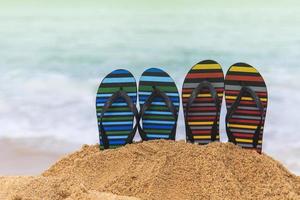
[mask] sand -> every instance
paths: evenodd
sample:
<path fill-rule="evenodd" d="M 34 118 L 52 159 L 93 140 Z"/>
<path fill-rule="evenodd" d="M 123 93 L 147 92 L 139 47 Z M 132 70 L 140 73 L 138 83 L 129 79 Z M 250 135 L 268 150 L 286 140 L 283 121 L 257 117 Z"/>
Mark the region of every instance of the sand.
<path fill-rule="evenodd" d="M 80 199 L 95 200 L 124 200 L 151 199 L 175 200 L 210 199 L 214 200 L 229 199 L 239 200 L 258 199 L 300 199 L 300 178 L 292 174 L 279 163 L 266 155 L 261 155 L 253 151 L 245 150 L 229 143 L 214 143 L 203 146 L 188 144 L 181 142 L 165 141 L 161 140 L 134 144 L 113 150 L 99 151 L 98 146 L 84 146 L 81 150 L 67 156 L 59 161 L 39 176 L 25 177 L 0 177 L 0 199 L 25 200 L 33 199 L 70 200 Z"/>

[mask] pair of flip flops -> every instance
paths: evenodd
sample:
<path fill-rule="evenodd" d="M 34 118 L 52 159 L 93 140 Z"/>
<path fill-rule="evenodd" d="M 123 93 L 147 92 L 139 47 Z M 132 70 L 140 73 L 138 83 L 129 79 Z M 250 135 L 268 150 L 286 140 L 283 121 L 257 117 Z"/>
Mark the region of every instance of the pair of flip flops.
<path fill-rule="evenodd" d="M 192 67 L 185 78 L 182 90 L 182 100 L 185 122 L 187 141 L 192 143 L 205 144 L 220 140 L 219 127 L 220 115 L 224 91 L 227 109 L 226 122 L 226 131 L 230 142 L 237 144 L 245 148 L 254 149 L 261 153 L 263 131 L 268 99 L 266 85 L 260 73 L 253 67 L 244 63 L 237 63 L 230 67 L 225 77 L 222 68 L 217 62 L 211 60 L 207 60 L 199 63 Z M 112 148 L 132 142 L 133 136 L 138 128 L 143 140 L 156 139 L 170 139 L 175 140 L 176 129 L 179 106 L 179 97 L 177 87 L 173 80 L 167 73 L 155 68 L 151 68 L 144 72 L 140 80 L 138 96 L 141 108 L 139 114 L 135 107 L 137 99 L 137 89 L 134 77 L 127 70 L 116 70 L 103 79 L 98 91 L 97 98 L 97 110 L 100 138 L 100 144 L 101 148 Z M 131 103 L 123 96 L 114 99 L 114 95 L 123 91 L 131 98 Z M 137 124 L 133 126 L 134 116 Z M 140 125 L 140 119 L 142 122 L 142 129 Z"/>
<path fill-rule="evenodd" d="M 160 69 L 154 68 L 150 68 L 143 73 L 140 79 L 138 91 L 136 81 L 134 77 L 129 71 L 122 69 L 116 70 L 107 75 L 102 81 L 97 92 L 96 105 L 101 149 L 115 148 L 132 142 L 138 128 L 142 140 L 165 139 L 175 140 L 176 129 L 177 125 L 178 112 L 180 103 L 179 94 L 174 80 L 165 72 Z M 139 98 L 140 109 L 139 113 L 136 107 L 137 101 L 137 97 Z M 140 125 L 141 120 L 142 126 Z"/>
<path fill-rule="evenodd" d="M 254 149 L 261 153 L 262 147 L 262 139 L 267 106 L 268 99 L 267 88 L 264 80 L 259 72 L 253 67 L 244 63 L 237 63 L 231 66 L 226 74 L 225 79 L 221 66 L 216 62 L 211 60 L 207 60 L 199 63 L 191 68 L 184 81 L 182 92 L 182 98 L 185 120 L 187 140 L 193 143 L 206 144 L 215 141 L 219 141 L 220 137 L 219 132 L 219 126 L 220 114 L 224 92 L 225 90 L 225 96 L 227 111 L 225 122 L 227 135 L 230 142 L 237 144 L 245 148 Z"/>

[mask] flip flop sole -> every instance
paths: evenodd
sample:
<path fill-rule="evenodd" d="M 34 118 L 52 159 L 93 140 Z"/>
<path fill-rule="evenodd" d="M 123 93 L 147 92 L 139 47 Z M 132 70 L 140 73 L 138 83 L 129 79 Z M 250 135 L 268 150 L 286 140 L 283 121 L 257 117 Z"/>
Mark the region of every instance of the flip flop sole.
<path fill-rule="evenodd" d="M 196 143 L 201 144 L 207 144 L 212 142 L 212 137 L 211 133 L 216 115 L 219 122 L 220 116 L 220 110 L 222 103 L 224 88 L 224 76 L 223 71 L 221 67 L 217 62 L 210 60 L 206 60 L 201 62 L 192 67 L 192 68 L 187 74 L 184 81 L 182 92 L 182 96 L 183 108 L 187 122 L 186 126 L 191 130 L 192 140 L 187 137 L 187 141 Z M 210 93 L 208 89 L 200 92 L 189 110 L 189 113 L 187 113 L 187 103 L 194 89 L 203 81 L 206 81 L 212 84 L 216 91 L 219 99 L 219 104 L 218 109 L 216 106 Z M 218 123 L 216 140 L 219 141 L 219 123 Z"/>
<path fill-rule="evenodd" d="M 263 117 L 263 121 L 256 150 L 261 153 L 262 148 L 263 136 L 263 132 L 267 108 L 268 98 L 267 88 L 264 80 L 260 73 L 253 67 L 245 63 L 236 63 L 230 67 L 226 75 L 225 80 L 225 95 L 227 110 L 229 110 L 232 106 L 240 92 L 241 88 L 244 86 L 251 88 L 259 98 L 261 102 L 264 109 Z M 231 118 L 228 122 L 228 126 L 232 134 L 236 141 L 236 143 L 244 148 L 248 148 L 253 149 L 253 140 L 255 132 L 260 122 L 260 113 L 253 99 L 250 95 L 243 96 L 237 109 Z"/>
<path fill-rule="evenodd" d="M 171 139 L 171 133 L 173 128 L 176 123 L 177 119 L 174 119 L 164 100 L 160 97 L 155 97 L 149 108 L 145 113 L 141 120 L 142 122 L 143 130 L 147 133 L 146 136 L 148 140 L 159 139 Z M 139 99 L 140 107 L 142 107 L 152 92 L 155 87 L 166 94 L 170 99 L 173 103 L 177 110 L 177 116 L 180 102 L 179 95 L 176 85 L 173 79 L 165 72 L 160 69 L 156 68 L 150 68 L 143 73 L 140 79 L 139 86 Z"/>
<path fill-rule="evenodd" d="M 107 135 L 108 140 L 109 144 L 109 148 L 116 148 L 126 144 L 126 140 L 133 128 L 133 123 L 134 115 L 123 98 L 119 98 L 114 101 L 112 105 L 104 115 L 102 120 L 103 122 L 103 127 Z M 96 107 L 98 123 L 98 127 L 101 119 L 101 112 L 103 107 L 108 99 L 117 91 L 121 90 L 125 91 L 132 100 L 133 103 L 136 104 L 137 98 L 137 90 L 136 81 L 132 74 L 128 70 L 119 69 L 112 72 L 105 77 L 102 81 L 98 89 L 96 100 Z M 100 128 L 99 129 L 100 145 L 100 149 L 104 149 L 104 145 L 101 137 Z"/>

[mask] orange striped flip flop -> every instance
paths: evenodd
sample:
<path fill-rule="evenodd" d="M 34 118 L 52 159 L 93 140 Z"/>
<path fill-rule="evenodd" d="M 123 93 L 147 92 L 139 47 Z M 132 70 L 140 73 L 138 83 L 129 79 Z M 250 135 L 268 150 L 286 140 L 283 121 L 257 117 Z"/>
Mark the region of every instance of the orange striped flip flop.
<path fill-rule="evenodd" d="M 219 127 L 220 111 L 222 103 L 224 88 L 224 76 L 223 71 L 221 67 L 217 62 L 210 60 L 206 60 L 201 62 L 192 67 L 192 68 L 187 74 L 184 81 L 182 92 L 182 100 L 185 120 L 186 134 L 186 138 L 188 142 L 200 144 L 207 144 L 214 141 L 219 141 Z"/>
<path fill-rule="evenodd" d="M 261 154 L 264 127 L 267 107 L 268 99 L 267 87 L 263 78 L 259 72 L 253 67 L 244 63 L 236 63 L 229 68 L 225 78 L 225 96 L 227 109 L 226 122 L 226 129 L 229 141 L 248 149 L 254 149 Z"/>

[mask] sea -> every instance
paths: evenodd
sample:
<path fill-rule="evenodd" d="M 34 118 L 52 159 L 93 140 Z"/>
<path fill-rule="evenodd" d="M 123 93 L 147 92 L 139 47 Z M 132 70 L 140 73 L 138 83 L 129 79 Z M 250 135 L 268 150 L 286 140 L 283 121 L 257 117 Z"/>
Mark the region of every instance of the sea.
<path fill-rule="evenodd" d="M 28 142 L 40 140 L 45 142 L 35 144 L 34 148 L 41 148 L 51 151 L 61 151 L 55 148 L 56 143 L 71 143 L 78 146 L 82 144 L 94 144 L 98 142 L 98 133 L 95 109 L 95 95 L 102 78 L 113 70 L 121 68 L 131 71 L 138 81 L 143 71 L 151 67 L 161 68 L 172 75 L 180 91 L 186 74 L 193 65 L 202 60 L 211 59 L 220 63 L 225 73 L 232 64 L 239 62 L 245 62 L 256 67 L 263 76 L 268 87 L 269 103 L 265 127 L 263 151 L 282 163 L 294 173 L 300 175 L 300 134 L 298 127 L 300 120 L 300 2 L 293 0 L 264 1 L 222 0 L 217 1 L 201 0 L 146 1 L 126 0 L 98 1 L 68 0 L 56 1 L 18 0 L 6 1 L 0 0 L 0 139 L 23 139 Z M 185 139 L 185 132 L 181 108 L 178 126 L 177 139 Z M 221 121 L 221 141 L 227 142 L 224 122 L 226 110 L 223 105 Z M 138 136 L 134 139 L 139 140 Z"/>

